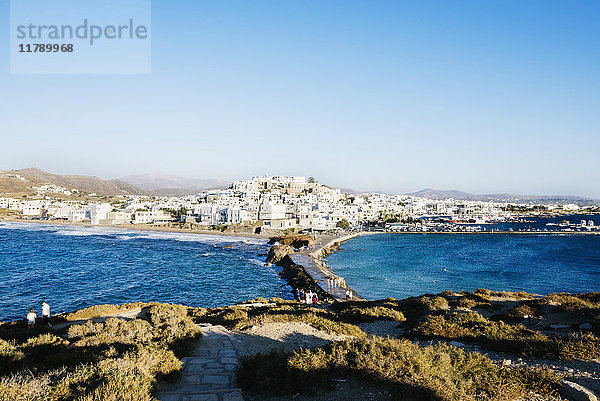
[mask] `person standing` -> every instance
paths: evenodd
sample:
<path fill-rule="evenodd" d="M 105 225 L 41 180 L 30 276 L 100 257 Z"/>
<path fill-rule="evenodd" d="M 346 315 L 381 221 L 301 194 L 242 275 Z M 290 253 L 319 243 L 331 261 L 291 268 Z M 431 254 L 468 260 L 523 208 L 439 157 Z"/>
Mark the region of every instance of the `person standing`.
<path fill-rule="evenodd" d="M 34 327 L 37 316 L 35 313 L 33 308 L 30 308 L 30 310 L 28 314 L 27 313 L 28 330 L 30 330 Z"/>
<path fill-rule="evenodd" d="M 50 315 L 50 308 L 49 304 L 44 301 L 42 301 L 42 318 L 44 323 L 46 327 L 52 327 L 52 326 L 49 321 Z"/>

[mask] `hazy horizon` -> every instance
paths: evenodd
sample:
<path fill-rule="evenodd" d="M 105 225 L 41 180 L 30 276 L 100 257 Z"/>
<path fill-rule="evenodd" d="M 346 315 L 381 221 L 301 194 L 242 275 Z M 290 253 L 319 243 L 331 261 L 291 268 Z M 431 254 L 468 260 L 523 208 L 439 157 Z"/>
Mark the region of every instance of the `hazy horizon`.
<path fill-rule="evenodd" d="M 454 187 L 446 187 L 436 188 L 424 186 L 419 188 L 410 189 L 400 192 L 389 191 L 384 189 L 373 189 L 357 187 L 346 187 L 323 181 L 318 176 L 314 175 L 305 175 L 306 178 L 312 177 L 320 183 L 335 188 L 346 190 L 352 190 L 367 193 L 373 193 L 378 192 L 393 195 L 398 195 L 409 194 L 427 190 L 444 191 L 455 191 L 462 192 L 474 195 L 500 195 L 504 194 L 530 196 L 571 196 L 594 199 L 600 200 L 600 198 L 573 193 L 527 193 L 505 192 L 496 191 L 494 192 L 472 192 Z M 102 176 L 91 174 L 74 173 L 50 171 L 34 166 L 28 166 L 17 168 L 0 168 L 0 171 L 19 170 L 29 168 L 36 168 L 52 174 L 61 175 L 95 176 L 101 179 L 106 180 L 116 179 L 121 180 L 130 176 L 160 174 L 189 179 L 200 180 L 219 180 L 231 185 L 234 181 L 241 180 L 247 180 L 253 177 L 266 175 L 271 176 L 278 176 L 285 175 L 275 172 L 255 174 L 231 178 L 222 178 L 195 176 L 190 176 L 162 171 L 153 171 L 145 173 L 127 174 L 116 176 Z M 290 174 L 287 176 L 297 176 L 300 174 Z"/>
<path fill-rule="evenodd" d="M 93 175 L 106 179 L 157 171 L 189 177 L 231 180 L 266 174 L 312 176 L 335 187 L 403 194 L 428 188 L 457 190 L 477 194 L 501 193 L 580 196 L 600 199 L 597 176 L 600 169 L 600 47 L 599 2 L 525 2 L 427 1 L 410 4 L 394 2 L 291 1 L 213 2 L 183 0 L 178 2 L 154 2 L 152 12 L 152 73 L 148 75 L 10 75 L 8 51 L 0 55 L 0 116 L 1 126 L 0 167 L 7 169 L 34 167 L 57 174 Z M 7 29 L 0 31 L 0 43 L 6 50 L 11 45 Z M 0 15 L 9 20 L 9 2 L 0 3 Z"/>

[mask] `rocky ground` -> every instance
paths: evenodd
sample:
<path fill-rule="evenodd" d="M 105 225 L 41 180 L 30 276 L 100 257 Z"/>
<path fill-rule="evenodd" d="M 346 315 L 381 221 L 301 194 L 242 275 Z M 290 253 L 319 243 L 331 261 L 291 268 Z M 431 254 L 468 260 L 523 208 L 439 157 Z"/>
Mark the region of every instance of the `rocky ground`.
<path fill-rule="evenodd" d="M 254 326 L 247 330 L 236 330 L 232 331 L 239 350 L 241 355 L 251 355 L 259 353 L 267 353 L 273 350 L 282 350 L 286 352 L 301 348 L 313 348 L 323 346 L 332 341 L 343 340 L 345 336 L 332 335 L 320 330 L 318 330 L 306 323 L 300 322 L 291 322 L 287 323 L 268 323 L 258 326 Z"/>

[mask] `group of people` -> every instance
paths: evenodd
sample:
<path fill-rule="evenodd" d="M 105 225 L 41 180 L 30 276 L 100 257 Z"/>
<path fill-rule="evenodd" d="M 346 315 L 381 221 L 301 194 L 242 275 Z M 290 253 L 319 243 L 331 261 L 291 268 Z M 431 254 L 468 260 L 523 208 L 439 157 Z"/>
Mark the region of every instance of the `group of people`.
<path fill-rule="evenodd" d="M 328 277 L 327 280 L 327 285 L 328 289 L 333 289 L 343 287 L 345 283 L 344 282 L 343 278 L 339 277 Z"/>
<path fill-rule="evenodd" d="M 49 328 L 53 326 L 49 323 L 50 314 L 50 306 L 46 301 L 42 301 L 42 310 L 41 314 L 44 325 Z M 28 329 L 30 330 L 34 328 L 36 321 L 37 317 L 38 317 L 34 310 L 34 308 L 30 308 L 30 310 L 27 316 Z"/>
<path fill-rule="evenodd" d="M 311 291 L 312 290 L 304 291 L 303 289 L 299 289 L 298 291 L 297 289 L 297 297 L 300 302 L 303 303 L 310 305 L 315 304 L 318 302 L 318 298 L 317 294 Z"/>

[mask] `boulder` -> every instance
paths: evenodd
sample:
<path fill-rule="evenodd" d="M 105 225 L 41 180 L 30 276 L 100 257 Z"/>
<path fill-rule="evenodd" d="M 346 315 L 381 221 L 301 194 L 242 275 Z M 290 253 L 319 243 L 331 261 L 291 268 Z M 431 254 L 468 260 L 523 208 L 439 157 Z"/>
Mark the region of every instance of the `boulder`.
<path fill-rule="evenodd" d="M 294 253 L 292 246 L 288 245 L 274 245 L 269 251 L 266 262 L 276 264 L 288 255 Z"/>
<path fill-rule="evenodd" d="M 564 380 L 561 387 L 560 392 L 562 396 L 572 401 L 598 401 L 598 398 L 590 390 L 583 386 L 579 384 L 572 382 Z"/>

